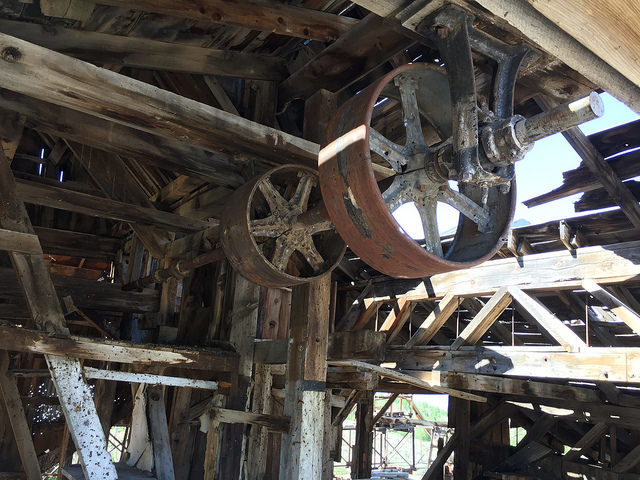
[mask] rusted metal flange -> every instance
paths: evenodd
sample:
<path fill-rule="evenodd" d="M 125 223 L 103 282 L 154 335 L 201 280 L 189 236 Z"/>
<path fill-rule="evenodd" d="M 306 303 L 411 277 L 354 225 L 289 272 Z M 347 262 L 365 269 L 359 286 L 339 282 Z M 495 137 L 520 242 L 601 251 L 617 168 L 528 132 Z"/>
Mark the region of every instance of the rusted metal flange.
<path fill-rule="evenodd" d="M 457 190 L 450 188 L 445 177 L 439 178 L 438 166 L 427 161 L 430 148 L 421 129 L 429 122 L 442 141 L 446 141 L 453 130 L 453 117 L 447 77 L 443 69 L 429 64 L 408 64 L 394 70 L 343 104 L 330 124 L 327 133 L 328 145 L 321 150 L 319 160 L 320 183 L 326 208 L 340 235 L 360 258 L 378 271 L 394 277 L 415 278 L 466 268 L 480 263 L 494 255 L 503 243 L 513 215 L 515 204 L 515 184 L 509 190 L 460 182 Z M 407 141 L 405 145 L 396 145 L 371 127 L 373 112 L 384 105 L 384 97 L 399 99 L 402 108 Z M 391 214 L 402 203 L 416 202 L 424 227 L 426 248 L 406 234 Z M 437 227 L 435 208 L 437 202 L 448 203 L 460 212 L 457 229 L 452 243 L 443 251 Z M 394 178 L 379 183 L 372 165 L 372 150 L 387 161 Z M 473 216 L 475 210 L 485 216 L 481 222 Z M 388 194 L 392 188 L 397 188 L 398 195 Z"/>
<path fill-rule="evenodd" d="M 346 246 L 335 230 L 323 207 L 317 172 L 310 168 L 293 165 L 285 165 L 271 170 L 255 178 L 235 191 L 229 199 L 221 220 L 221 241 L 226 255 L 234 268 L 246 278 L 260 285 L 272 287 L 284 287 L 304 283 L 326 274 L 334 269 L 343 257 Z"/>

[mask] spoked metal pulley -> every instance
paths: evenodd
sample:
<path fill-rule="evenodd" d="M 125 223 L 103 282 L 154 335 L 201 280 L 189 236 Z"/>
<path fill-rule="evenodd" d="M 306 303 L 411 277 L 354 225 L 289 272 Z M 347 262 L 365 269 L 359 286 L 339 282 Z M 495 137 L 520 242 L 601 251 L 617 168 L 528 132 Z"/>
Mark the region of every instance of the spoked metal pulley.
<path fill-rule="evenodd" d="M 248 279 L 259 284 L 272 287 L 283 287 L 304 283 L 332 271 L 342 259 L 346 247 L 327 215 L 322 202 L 317 172 L 310 168 L 292 165 L 286 165 L 271 170 L 255 178 L 235 191 L 228 201 L 221 222 L 221 240 L 224 251 L 232 266 Z"/>
<path fill-rule="evenodd" d="M 408 64 L 393 70 L 341 106 L 328 128 L 327 145 L 320 151 L 319 162 L 320 183 L 327 210 L 341 236 L 362 260 L 381 272 L 394 277 L 416 278 L 473 266 L 493 256 L 505 241 L 515 208 L 515 162 L 521 160 L 537 139 L 566 129 L 602 114 L 602 103 L 596 94 L 527 119 L 513 113 L 513 92 L 518 68 L 527 51 L 525 47 L 508 45 L 473 29 L 472 16 L 455 8 L 443 10 L 425 29 L 432 34 L 448 69 L 425 63 Z M 497 64 L 492 90 L 486 94 L 492 100 L 481 106 L 476 90 L 471 50 L 472 46 Z M 414 240 L 397 220 L 398 209 L 408 204 L 417 210 L 423 238 Z M 438 223 L 438 210 L 445 208 L 445 215 L 455 218 L 452 239 L 443 244 Z"/>

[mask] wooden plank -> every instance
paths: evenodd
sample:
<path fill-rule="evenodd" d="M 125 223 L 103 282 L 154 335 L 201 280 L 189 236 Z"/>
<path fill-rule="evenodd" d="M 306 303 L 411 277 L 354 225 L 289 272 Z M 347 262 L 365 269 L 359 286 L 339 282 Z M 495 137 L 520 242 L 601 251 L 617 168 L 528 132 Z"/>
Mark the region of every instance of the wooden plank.
<path fill-rule="evenodd" d="M 248 151 L 281 161 L 285 159 L 316 165 L 319 146 L 315 144 L 275 129 L 264 126 L 144 83 L 66 56 L 4 34 L 0 34 L 0 51 L 12 53 L 4 56 L 0 77 L 0 85 L 13 91 L 129 126 L 136 129 L 206 148 L 233 153 Z"/>
<path fill-rule="evenodd" d="M 621 348 L 605 347 L 583 349 L 579 352 L 567 352 L 561 347 L 494 347 L 490 348 L 464 347 L 457 351 L 452 351 L 438 347 L 419 347 L 411 349 L 398 349 L 389 347 L 387 351 L 386 362 L 397 362 L 397 368 L 401 370 L 426 370 L 497 375 L 505 375 L 509 377 L 553 378 L 557 379 L 623 382 L 637 384 L 640 380 L 640 351 L 630 347 Z"/>
<path fill-rule="evenodd" d="M 249 424 L 262 426 L 273 432 L 289 433 L 291 429 L 291 420 L 287 417 L 283 417 L 274 415 L 254 413 L 223 408 L 214 408 L 210 410 L 212 418 L 221 423 Z"/>
<path fill-rule="evenodd" d="M 278 91 L 279 110 L 284 109 L 288 103 L 295 99 L 308 98 L 322 88 L 333 92 L 337 92 L 346 88 L 400 51 L 410 46 L 414 41 L 384 25 L 384 20 L 376 15 L 369 14 L 340 38 L 334 42 L 280 84 Z"/>
<path fill-rule="evenodd" d="M 237 186 L 244 182 L 238 171 L 237 166 L 232 164 L 228 155 L 220 153 L 220 148 L 216 148 L 211 151 L 205 151 L 173 139 L 158 136 L 117 123 L 12 92 L 4 90 L 0 92 L 0 106 L 27 116 L 26 125 L 31 128 L 58 137 L 63 137 L 69 141 L 89 146 L 137 160 L 145 164 L 149 164 L 202 179 L 209 179 L 220 185 Z"/>
<path fill-rule="evenodd" d="M 601 422 L 595 425 L 571 447 L 569 451 L 565 453 L 563 458 L 568 461 L 571 461 L 579 459 L 584 451 L 589 448 L 607 432 L 608 428 L 607 423 Z"/>
<path fill-rule="evenodd" d="M 0 351 L 0 391 L 8 414 L 25 475 L 28 480 L 40 480 L 42 476 L 30 429 L 26 418 L 19 391 L 15 382 L 15 378 L 8 372 L 9 362 L 9 357 L 6 351 Z"/>
<path fill-rule="evenodd" d="M 23 180 L 18 180 L 17 185 L 17 191 L 20 198 L 26 203 L 51 207 L 98 217 L 127 222 L 135 224 L 152 225 L 172 231 L 177 231 L 189 233 L 202 230 L 212 225 L 208 222 L 192 219 L 171 213 L 90 195 L 65 189 Z"/>
<path fill-rule="evenodd" d="M 550 311 L 538 300 L 528 295 L 524 292 L 516 287 L 509 287 L 508 291 L 515 301 L 527 311 L 532 319 L 568 351 L 579 351 L 587 347 L 584 341 L 581 339 L 567 326 Z"/>
<path fill-rule="evenodd" d="M 451 396 L 468 400 L 480 402 L 486 402 L 486 398 L 481 396 L 472 394 L 434 385 L 398 371 L 359 361 L 351 360 L 353 361 L 328 361 L 327 363 L 332 366 L 351 367 L 359 368 L 374 372 L 383 377 L 391 378 L 390 379 L 429 390 L 438 393 L 445 393 Z"/>
<path fill-rule="evenodd" d="M 617 317 L 628 325 L 635 333 L 640 335 L 640 316 L 624 303 L 616 297 L 604 289 L 591 279 L 585 279 L 582 283 L 583 287 L 596 298 L 609 308 Z"/>
<path fill-rule="evenodd" d="M 13 251 L 21 253 L 38 255 L 42 255 L 42 249 L 37 235 L 13 231 L 0 228 L 0 250 L 9 251 Z"/>
<path fill-rule="evenodd" d="M 507 288 L 501 288 L 490 299 L 467 326 L 459 335 L 451 346 L 451 350 L 457 350 L 464 345 L 473 345 L 479 341 L 511 302 L 511 296 Z"/>
<path fill-rule="evenodd" d="M 195 389 L 214 390 L 218 390 L 218 382 L 213 381 L 151 374 L 100 369 L 91 367 L 84 367 L 83 371 L 86 378 L 108 380 L 113 381 L 135 383 L 140 383 L 152 385 L 157 385 L 194 388 Z"/>
<path fill-rule="evenodd" d="M 149 387 L 147 391 L 148 401 L 148 409 L 149 425 L 153 449 L 154 465 L 155 475 L 158 480 L 174 480 L 175 477 L 170 446 L 165 404 L 164 402 L 163 387 L 157 385 Z"/>
<path fill-rule="evenodd" d="M 640 15 L 640 9 L 637 3 L 632 0 L 601 1 L 597 0 L 571 0 L 561 5 L 550 2 L 530 1 L 532 6 L 564 31 L 622 74 L 636 85 L 640 85 L 640 24 L 637 20 Z M 603 38 L 595 40 L 593 31 L 611 32 Z"/>
<path fill-rule="evenodd" d="M 455 295 L 450 293 L 445 295 L 434 309 L 421 324 L 413 335 L 405 345 L 406 348 L 410 348 L 416 345 L 428 343 L 435 335 L 459 306 L 460 299 Z"/>
<path fill-rule="evenodd" d="M 264 478 L 266 471 L 266 464 L 265 460 L 268 456 L 269 436 L 268 428 L 257 426 L 249 431 L 248 446 L 248 451 L 252 453 L 247 457 L 247 478 Z M 252 413 L 263 414 L 272 414 L 272 392 L 273 378 L 269 365 L 259 364 L 254 368 L 254 383 L 252 399 Z"/>
<path fill-rule="evenodd" d="M 277 5 L 247 1 L 240 1 L 231 3 L 220 0 L 211 0 L 199 1 L 191 0 L 183 1 L 179 5 L 167 0 L 141 0 L 136 3 L 135 8 L 139 10 L 195 20 L 204 25 L 223 24 L 275 33 L 283 35 L 328 42 L 335 40 L 359 21 L 354 19 L 324 12 L 283 4 Z M 103 0 L 103 4 L 127 8 L 131 8 L 131 4 L 123 0 Z"/>
<path fill-rule="evenodd" d="M 137 364 L 143 367 L 150 366 L 164 367 L 173 366 L 189 369 L 234 372 L 237 367 L 236 353 L 230 351 L 209 348 L 196 350 L 192 349 L 155 346 L 151 347 L 133 343 L 103 339 L 77 337 L 59 338 L 51 336 L 44 332 L 15 327 L 0 326 L 0 349 L 16 351 L 74 357 L 95 360 L 129 364 Z"/>
<path fill-rule="evenodd" d="M 468 479 L 471 473 L 470 456 L 471 428 L 471 402 L 450 396 L 449 401 L 449 424 L 455 428 L 455 432 L 459 434 L 459 439 L 454 450 L 454 470 L 459 479 Z"/>
<path fill-rule="evenodd" d="M 40 25 L 18 21 L 0 19 L 0 32 L 7 34 L 44 47 L 93 63 L 125 66 L 150 70 L 162 70 L 197 74 L 265 80 L 283 80 L 287 74 L 287 68 L 284 59 L 278 57 L 254 54 L 157 41 L 144 38 L 123 36 L 49 25 Z"/>

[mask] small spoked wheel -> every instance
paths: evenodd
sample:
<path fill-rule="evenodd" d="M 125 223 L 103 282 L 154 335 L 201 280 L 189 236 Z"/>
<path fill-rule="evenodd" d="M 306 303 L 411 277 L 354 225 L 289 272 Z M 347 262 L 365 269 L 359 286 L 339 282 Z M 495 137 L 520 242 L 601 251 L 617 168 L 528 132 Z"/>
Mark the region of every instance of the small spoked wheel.
<path fill-rule="evenodd" d="M 251 281 L 268 287 L 284 287 L 303 283 L 332 271 L 342 259 L 346 246 L 337 233 L 323 206 L 317 172 L 309 168 L 291 165 L 286 165 L 271 170 L 242 186 L 230 197 L 221 221 L 221 240 L 226 255 L 235 269 Z"/>
<path fill-rule="evenodd" d="M 473 266 L 493 256 L 503 243 L 512 218 L 515 204 L 515 184 L 509 189 L 477 184 L 472 181 L 451 181 L 451 172 L 443 170 L 436 154 L 451 139 L 454 126 L 448 79 L 442 67 L 425 64 L 409 64 L 394 70 L 345 103 L 339 110 L 329 126 L 327 144 L 321 151 L 319 161 L 320 183 L 327 210 L 341 236 L 358 256 L 376 270 L 394 277 L 416 278 Z M 451 233 L 443 242 L 439 218 L 445 220 Z"/>

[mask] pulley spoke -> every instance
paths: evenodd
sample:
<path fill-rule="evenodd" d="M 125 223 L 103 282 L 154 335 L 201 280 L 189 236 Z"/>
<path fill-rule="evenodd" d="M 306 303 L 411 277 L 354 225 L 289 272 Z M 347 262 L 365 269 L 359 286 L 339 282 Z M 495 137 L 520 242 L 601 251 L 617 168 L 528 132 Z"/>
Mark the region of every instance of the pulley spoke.
<path fill-rule="evenodd" d="M 426 144 L 422 133 L 419 108 L 416 96 L 416 84 L 412 79 L 405 77 L 399 77 L 396 81 L 400 91 L 402 107 L 407 139 L 406 146 L 422 146 Z"/>
<path fill-rule="evenodd" d="M 474 202 L 469 198 L 461 193 L 446 187 L 439 190 L 438 194 L 440 200 L 454 208 L 478 225 L 487 225 L 489 218 L 489 213 Z"/>
<path fill-rule="evenodd" d="M 401 181 L 395 178 L 391 185 L 386 189 L 382 195 L 384 201 L 392 213 L 394 211 L 404 203 L 406 203 L 406 190 L 407 186 Z"/>
<path fill-rule="evenodd" d="M 272 257 L 271 262 L 274 266 L 280 270 L 284 271 L 289 261 L 292 252 L 291 248 L 287 244 L 287 237 L 279 237 L 276 241 L 275 245 L 275 249 Z"/>
<path fill-rule="evenodd" d="M 299 214 L 307 210 L 308 202 L 311 192 L 316 183 L 316 176 L 309 174 L 303 174 L 300 179 L 290 203 L 293 207 L 293 210 L 297 210 L 295 214 Z"/>
<path fill-rule="evenodd" d="M 401 174 L 407 166 L 407 160 L 402 151 L 402 147 L 396 144 L 380 134 L 377 130 L 370 128 L 369 131 L 369 145 L 370 149 L 378 154 L 387 161 L 394 171 Z"/>
<path fill-rule="evenodd" d="M 272 212 L 284 215 L 290 208 L 287 201 L 282 196 L 274 186 L 269 178 L 264 178 L 258 185 L 259 190 L 263 195 Z"/>
<path fill-rule="evenodd" d="M 304 239 L 296 249 L 304 256 L 306 260 L 315 272 L 317 272 L 321 270 L 324 264 L 324 260 L 322 256 L 316 248 L 311 236 L 305 236 Z"/>
<path fill-rule="evenodd" d="M 266 237 L 273 238 L 277 237 L 283 233 L 283 229 L 281 223 L 273 214 L 263 219 L 258 219 L 250 221 L 250 230 L 253 235 L 259 237 Z"/>
<path fill-rule="evenodd" d="M 436 207 L 437 203 L 435 199 L 428 197 L 423 200 L 422 205 L 416 204 L 422 223 L 426 250 L 435 255 L 442 257 L 443 253 L 437 221 Z"/>

